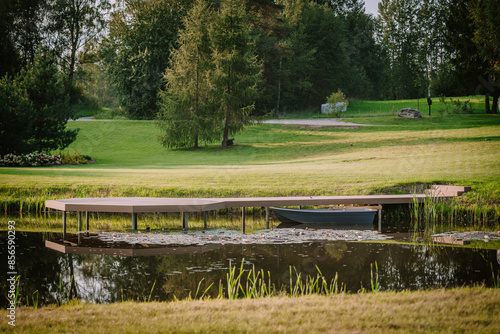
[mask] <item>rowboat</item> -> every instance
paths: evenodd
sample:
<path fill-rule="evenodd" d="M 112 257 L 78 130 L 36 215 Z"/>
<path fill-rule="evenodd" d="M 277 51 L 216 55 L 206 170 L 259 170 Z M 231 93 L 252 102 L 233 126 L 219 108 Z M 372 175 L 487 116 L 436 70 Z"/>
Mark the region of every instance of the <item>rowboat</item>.
<path fill-rule="evenodd" d="M 293 209 L 270 207 L 277 219 L 284 223 L 317 224 L 325 224 L 332 225 L 332 228 L 373 228 L 373 222 L 377 209 L 362 209 L 364 208 L 354 209 Z"/>

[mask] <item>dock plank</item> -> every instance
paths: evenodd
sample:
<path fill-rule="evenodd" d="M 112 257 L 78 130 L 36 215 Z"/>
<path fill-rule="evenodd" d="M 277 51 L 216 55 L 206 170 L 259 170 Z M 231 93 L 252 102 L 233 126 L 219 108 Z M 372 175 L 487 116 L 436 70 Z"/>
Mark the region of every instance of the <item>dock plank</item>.
<path fill-rule="evenodd" d="M 332 205 L 375 205 L 398 204 L 410 204 L 415 201 L 420 202 L 424 201 L 429 195 L 423 194 L 404 194 L 402 195 L 371 195 L 349 196 L 309 196 L 287 197 L 259 197 L 237 198 L 169 198 L 135 197 L 97 198 L 77 198 L 54 200 L 46 200 L 46 207 L 57 210 L 75 212 L 105 212 L 128 213 L 167 212 L 200 212 L 230 208 L 236 208 L 282 206 L 309 206 Z M 452 195 L 437 195 L 442 198 L 453 197 Z"/>

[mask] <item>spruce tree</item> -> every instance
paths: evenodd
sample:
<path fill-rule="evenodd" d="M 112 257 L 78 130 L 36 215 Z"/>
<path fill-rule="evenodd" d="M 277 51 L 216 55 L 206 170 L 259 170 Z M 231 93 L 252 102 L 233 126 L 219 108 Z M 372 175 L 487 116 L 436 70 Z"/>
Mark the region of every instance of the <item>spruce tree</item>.
<path fill-rule="evenodd" d="M 249 121 L 249 116 L 254 108 L 255 99 L 259 96 L 259 86 L 261 82 L 262 68 L 255 55 L 254 41 L 251 34 L 252 27 L 245 11 L 246 5 L 244 0 L 222 0 L 217 14 L 209 27 L 209 32 L 211 52 L 211 68 L 208 74 L 208 78 L 210 86 L 210 93 L 213 104 L 210 108 L 222 118 L 222 146 L 226 147 L 229 136 L 241 131 Z"/>
<path fill-rule="evenodd" d="M 210 62 L 209 40 L 207 34 L 207 28 L 211 13 L 210 9 L 203 0 L 198 0 L 184 19 L 184 29 L 179 32 L 179 48 L 172 51 L 172 57 L 170 65 L 165 74 L 166 84 L 165 90 L 160 92 L 160 102 L 159 125 L 163 132 L 161 140 L 165 147 L 188 147 L 199 148 L 199 142 L 211 142 L 219 138 L 217 120 L 216 116 L 209 107 L 207 73 Z"/>

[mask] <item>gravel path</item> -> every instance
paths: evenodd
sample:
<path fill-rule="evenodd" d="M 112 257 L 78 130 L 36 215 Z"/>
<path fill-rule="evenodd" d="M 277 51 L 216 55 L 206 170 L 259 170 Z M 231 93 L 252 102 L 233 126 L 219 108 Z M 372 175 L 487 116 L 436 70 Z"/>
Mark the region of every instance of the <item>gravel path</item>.
<path fill-rule="evenodd" d="M 269 120 L 261 121 L 261 123 L 279 124 L 292 125 L 300 125 L 323 126 L 345 126 L 352 127 L 357 126 L 355 127 L 362 126 L 372 126 L 370 125 L 353 123 L 349 122 L 345 122 L 340 118 L 320 118 L 318 119 L 310 119 L 276 120 Z"/>
<path fill-rule="evenodd" d="M 340 118 L 321 118 L 317 119 L 293 119 L 283 120 L 270 120 L 260 121 L 260 123 L 276 124 L 293 125 L 323 126 L 346 127 L 372 126 L 365 124 L 360 124 L 349 122 L 345 122 Z M 72 121 L 111 121 L 113 120 L 96 119 L 92 116 L 88 117 L 82 117 L 75 120 L 69 120 Z"/>

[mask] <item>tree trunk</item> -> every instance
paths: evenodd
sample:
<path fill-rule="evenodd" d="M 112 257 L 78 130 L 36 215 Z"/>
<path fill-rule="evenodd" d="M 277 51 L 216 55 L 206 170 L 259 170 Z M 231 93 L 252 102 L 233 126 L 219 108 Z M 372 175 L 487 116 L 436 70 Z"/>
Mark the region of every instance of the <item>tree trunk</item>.
<path fill-rule="evenodd" d="M 494 114 L 498 114 L 499 104 L 499 100 L 500 94 L 497 92 L 495 92 L 493 96 L 493 101 L 491 113 Z"/>
<path fill-rule="evenodd" d="M 485 110 L 487 114 L 490 114 L 491 113 L 490 108 L 489 95 L 490 97 L 489 92 L 486 92 L 485 97 Z"/>
<path fill-rule="evenodd" d="M 199 141 L 198 136 L 199 138 L 198 134 L 196 134 L 194 140 L 194 147 L 192 148 L 197 149 L 199 148 Z"/>
<path fill-rule="evenodd" d="M 229 113 L 229 108 L 230 107 L 226 106 L 225 115 L 224 128 L 223 132 L 223 136 L 222 147 L 225 148 L 227 147 L 228 135 L 228 131 Z"/>

